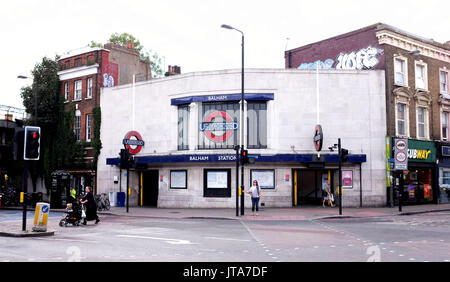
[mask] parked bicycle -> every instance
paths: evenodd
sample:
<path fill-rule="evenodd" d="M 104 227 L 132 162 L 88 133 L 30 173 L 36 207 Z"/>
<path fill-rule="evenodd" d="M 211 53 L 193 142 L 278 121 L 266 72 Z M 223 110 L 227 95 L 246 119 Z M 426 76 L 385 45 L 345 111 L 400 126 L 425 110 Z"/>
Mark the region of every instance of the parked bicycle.
<path fill-rule="evenodd" d="M 97 206 L 97 210 L 99 211 L 106 210 L 110 210 L 110 202 L 108 197 L 106 193 L 101 193 L 103 194 L 98 194 L 94 196 Z"/>

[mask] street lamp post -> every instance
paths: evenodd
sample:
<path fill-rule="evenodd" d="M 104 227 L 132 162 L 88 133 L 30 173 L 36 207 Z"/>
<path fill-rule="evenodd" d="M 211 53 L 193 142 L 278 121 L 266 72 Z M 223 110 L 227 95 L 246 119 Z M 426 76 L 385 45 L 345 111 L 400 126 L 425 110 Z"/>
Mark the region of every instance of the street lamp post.
<path fill-rule="evenodd" d="M 221 27 L 223 28 L 235 30 L 241 33 L 242 37 L 241 50 L 242 53 L 241 58 L 242 59 L 241 66 L 241 100 L 240 121 L 240 141 L 241 153 L 244 149 L 244 138 L 243 122 L 244 116 L 244 33 L 240 30 L 226 24 L 222 24 Z M 241 215 L 244 215 L 244 166 L 242 163 L 241 170 L 241 193 L 242 191 L 241 198 Z M 238 216 L 239 196 L 239 192 L 238 183 L 236 183 L 236 216 Z M 238 174 L 238 163 L 237 168 L 236 174 Z M 236 159 L 236 160 L 237 163 L 240 160 Z"/>

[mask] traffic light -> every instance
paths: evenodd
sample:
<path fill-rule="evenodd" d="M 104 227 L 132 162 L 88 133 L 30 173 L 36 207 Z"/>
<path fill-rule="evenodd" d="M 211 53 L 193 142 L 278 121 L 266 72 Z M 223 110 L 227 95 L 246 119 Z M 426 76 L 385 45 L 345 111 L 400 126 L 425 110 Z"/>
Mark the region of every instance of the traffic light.
<path fill-rule="evenodd" d="M 347 162 L 348 160 L 348 150 L 343 148 L 341 148 L 341 161 L 343 162 Z"/>
<path fill-rule="evenodd" d="M 241 163 L 242 165 L 249 164 L 254 164 L 255 162 L 255 158 L 253 157 L 249 157 L 248 152 L 248 150 L 242 150 L 241 153 Z"/>
<path fill-rule="evenodd" d="M 249 163 L 248 150 L 242 150 L 241 153 L 241 162 L 243 165 Z"/>
<path fill-rule="evenodd" d="M 120 152 L 120 168 L 123 169 L 127 169 L 129 165 L 129 151 L 126 149 L 121 149 Z"/>
<path fill-rule="evenodd" d="M 26 126 L 25 128 L 25 132 L 24 149 L 24 160 L 39 160 L 40 150 L 40 127 Z"/>

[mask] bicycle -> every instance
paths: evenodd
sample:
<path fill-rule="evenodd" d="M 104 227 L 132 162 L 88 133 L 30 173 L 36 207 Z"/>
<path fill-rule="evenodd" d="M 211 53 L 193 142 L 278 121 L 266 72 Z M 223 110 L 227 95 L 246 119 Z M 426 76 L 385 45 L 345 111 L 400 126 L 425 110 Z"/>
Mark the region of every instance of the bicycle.
<path fill-rule="evenodd" d="M 97 210 L 99 211 L 106 210 L 110 210 L 110 202 L 106 193 L 101 193 L 103 194 L 99 194 L 95 195 L 95 199 L 97 206 Z"/>

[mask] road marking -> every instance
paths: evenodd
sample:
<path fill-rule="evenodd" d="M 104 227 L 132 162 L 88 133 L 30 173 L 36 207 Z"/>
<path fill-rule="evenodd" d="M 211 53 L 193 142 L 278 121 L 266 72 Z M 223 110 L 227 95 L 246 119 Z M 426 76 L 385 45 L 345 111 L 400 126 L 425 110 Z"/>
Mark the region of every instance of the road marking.
<path fill-rule="evenodd" d="M 215 237 L 205 237 L 203 238 L 211 239 L 222 240 L 235 241 L 250 242 L 250 240 L 244 239 L 227 238 Z"/>
<path fill-rule="evenodd" d="M 38 240 L 57 241 L 64 241 L 73 242 L 90 243 L 98 243 L 98 241 L 83 240 L 69 239 L 55 238 L 49 239 L 51 238 L 33 238 L 33 240 Z"/>
<path fill-rule="evenodd" d="M 127 235 L 116 235 L 116 237 L 129 238 L 145 239 L 156 240 L 160 240 L 170 244 L 195 244 L 197 243 L 193 243 L 187 240 L 177 239 L 168 238 L 152 237 L 145 236 Z"/>

